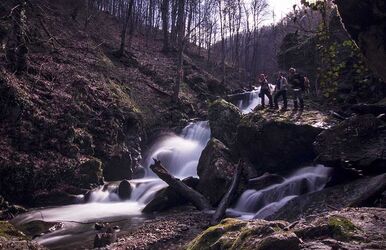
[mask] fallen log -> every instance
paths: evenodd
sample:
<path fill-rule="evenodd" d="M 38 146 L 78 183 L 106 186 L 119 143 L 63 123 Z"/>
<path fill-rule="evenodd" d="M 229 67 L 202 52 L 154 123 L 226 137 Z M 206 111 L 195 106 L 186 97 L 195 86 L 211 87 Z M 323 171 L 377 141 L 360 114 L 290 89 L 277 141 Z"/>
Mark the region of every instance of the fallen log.
<path fill-rule="evenodd" d="M 243 165 L 244 164 L 242 160 L 240 160 L 237 167 L 236 171 L 231 184 L 227 192 L 223 197 L 216 210 L 211 220 L 211 224 L 214 225 L 218 224 L 224 216 L 227 208 L 228 208 L 235 193 L 239 185 L 242 171 Z"/>
<path fill-rule="evenodd" d="M 154 164 L 149 167 L 157 176 L 168 184 L 172 188 L 182 196 L 189 200 L 196 208 L 202 211 L 210 210 L 212 208 L 208 200 L 201 194 L 188 186 L 180 180 L 176 178 L 169 174 L 166 168 L 162 166 L 161 161 L 154 159 Z"/>

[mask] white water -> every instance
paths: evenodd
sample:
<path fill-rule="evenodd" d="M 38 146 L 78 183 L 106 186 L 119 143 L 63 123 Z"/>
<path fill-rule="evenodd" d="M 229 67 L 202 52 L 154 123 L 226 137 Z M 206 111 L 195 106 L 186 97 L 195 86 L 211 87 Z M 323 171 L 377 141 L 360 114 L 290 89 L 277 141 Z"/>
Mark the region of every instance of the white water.
<path fill-rule="evenodd" d="M 257 106 L 261 104 L 261 99 L 259 96 L 260 91 L 260 87 L 258 87 L 254 90 L 249 92 L 245 92 L 243 95 L 245 96 L 240 100 L 238 101 L 237 105 L 242 112 L 243 114 L 247 114 L 253 111 Z M 271 84 L 269 84 L 269 86 L 271 90 L 271 92 L 274 90 L 275 86 Z M 269 105 L 269 100 L 265 95 L 265 104 L 268 105 Z"/>
<path fill-rule="evenodd" d="M 321 165 L 317 165 L 319 166 L 307 167 L 300 169 L 285 179 L 285 181 L 281 183 L 272 185 L 260 190 L 247 190 L 242 194 L 234 208 L 229 210 L 230 213 L 240 216 L 245 219 L 258 218 L 263 219 L 271 215 L 277 211 L 292 199 L 302 194 L 318 191 L 323 189 L 328 181 L 331 168 L 328 168 Z"/>
<path fill-rule="evenodd" d="M 245 114 L 249 113 L 252 111 L 261 103 L 261 101 L 258 95 L 259 95 L 259 90 L 253 90 L 255 91 L 247 92 L 245 94 L 246 97 L 239 101 L 237 105 L 244 115 Z"/>
<path fill-rule="evenodd" d="M 84 228 L 83 223 L 90 223 L 91 227 L 95 221 L 113 221 L 119 218 L 135 220 L 141 218 L 141 212 L 145 205 L 150 202 L 156 193 L 167 185 L 149 170 L 149 166 L 153 163 L 153 159 L 161 160 L 164 165 L 167 166 L 170 173 L 182 179 L 191 176 L 197 176 L 197 166 L 200 155 L 210 138 L 210 131 L 208 122 L 199 122 L 190 124 L 182 131 L 181 135 L 170 134 L 161 138 L 149 149 L 143 162 L 146 170 L 146 174 L 144 178 L 129 181 L 133 189 L 130 200 L 126 201 L 122 201 L 114 191 L 118 187 L 118 182 L 109 184 L 101 187 L 91 193 L 87 203 L 36 210 L 19 216 L 13 220 L 14 224 L 19 225 L 38 220 L 42 220 L 48 222 L 64 222 L 64 228 L 54 232 L 46 234 L 36 239 L 40 243 L 51 248 L 69 244 L 77 237 L 92 237 L 95 232 L 89 227 Z"/>
<path fill-rule="evenodd" d="M 68 247 L 77 242 L 84 242 L 86 238 L 91 239 L 96 234 L 92 227 L 95 221 L 114 221 L 118 219 L 130 220 L 130 224 L 126 222 L 123 226 L 129 224 L 133 226 L 143 221 L 142 209 L 153 198 L 156 193 L 167 185 L 150 171 L 149 167 L 153 162 L 153 158 L 161 160 L 172 174 L 182 179 L 191 176 L 197 176 L 197 167 L 199 158 L 210 137 L 210 130 L 207 122 L 197 122 L 186 126 L 180 135 L 172 134 L 164 136 L 155 142 L 145 155 L 145 159 L 142 164 L 146 171 L 145 178 L 129 180 L 133 190 L 129 201 L 121 201 L 115 191 L 119 183 L 111 183 L 92 192 L 87 203 L 37 210 L 21 215 L 14 219 L 13 223 L 18 225 L 37 220 L 43 220 L 49 222 L 63 222 L 64 228 L 35 239 L 49 248 L 56 248 L 62 246 Z M 327 181 L 329 170 L 322 166 L 301 169 L 286 179 L 283 183 L 271 186 L 262 190 L 247 190 L 240 198 L 235 208 L 228 211 L 244 218 L 265 218 L 287 203 L 291 199 L 304 192 L 312 192 L 322 189 Z M 246 93 L 247 98 L 239 102 L 239 106 L 243 113 L 250 113 L 260 102 L 257 91 Z M 90 222 L 88 226 L 79 223 Z"/>

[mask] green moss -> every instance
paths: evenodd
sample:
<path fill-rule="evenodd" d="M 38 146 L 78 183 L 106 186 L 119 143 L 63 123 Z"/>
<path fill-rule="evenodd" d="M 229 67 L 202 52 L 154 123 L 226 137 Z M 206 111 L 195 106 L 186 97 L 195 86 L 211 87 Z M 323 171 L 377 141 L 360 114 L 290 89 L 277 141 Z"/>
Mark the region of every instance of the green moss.
<path fill-rule="evenodd" d="M 115 82 L 110 80 L 109 83 L 109 87 L 112 94 L 123 106 L 126 106 L 130 108 L 136 113 L 140 114 L 141 112 L 140 108 L 139 108 L 135 102 L 131 97 L 131 90 L 129 86 L 121 84 Z"/>
<path fill-rule="evenodd" d="M 8 222 L 4 221 L 0 221 L 0 237 L 4 237 L 8 239 L 15 238 L 15 237 L 20 238 L 21 238 L 25 239 L 26 237 L 25 235 L 16 229 L 13 225 Z"/>
<path fill-rule="evenodd" d="M 330 216 L 328 220 L 328 224 L 332 233 L 333 237 L 339 240 L 348 240 L 352 237 L 353 233 L 357 228 L 350 220 L 344 217 L 338 216 Z"/>
<path fill-rule="evenodd" d="M 218 248 L 224 248 L 225 245 L 230 246 L 233 242 L 232 237 L 228 238 L 225 234 L 231 234 L 232 232 L 236 232 L 240 230 L 244 226 L 248 223 L 247 222 L 235 219 L 224 219 L 220 224 L 211 227 L 206 230 L 194 239 L 187 247 L 188 250 L 200 250 L 211 249 L 215 245 L 220 247 Z"/>

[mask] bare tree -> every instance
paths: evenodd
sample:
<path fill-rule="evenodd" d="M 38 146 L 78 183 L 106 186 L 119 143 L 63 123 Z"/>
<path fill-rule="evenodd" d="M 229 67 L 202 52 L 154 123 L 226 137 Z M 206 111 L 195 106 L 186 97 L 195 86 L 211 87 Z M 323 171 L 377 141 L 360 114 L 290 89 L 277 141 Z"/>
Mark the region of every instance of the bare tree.
<path fill-rule="evenodd" d="M 173 96 L 172 98 L 174 102 L 178 102 L 179 98 L 180 86 L 184 76 L 183 67 L 183 56 L 185 32 L 185 0 L 178 0 L 178 17 L 177 21 L 178 39 L 178 54 L 177 77 L 175 85 L 173 91 Z"/>
<path fill-rule="evenodd" d="M 124 22 L 121 34 L 121 39 L 120 48 L 118 52 L 118 56 L 122 56 L 124 54 L 126 39 L 127 28 L 130 22 L 131 17 L 132 15 L 132 11 L 134 3 L 134 0 L 130 0 L 129 3 L 129 5 L 127 11 L 125 22 Z"/>

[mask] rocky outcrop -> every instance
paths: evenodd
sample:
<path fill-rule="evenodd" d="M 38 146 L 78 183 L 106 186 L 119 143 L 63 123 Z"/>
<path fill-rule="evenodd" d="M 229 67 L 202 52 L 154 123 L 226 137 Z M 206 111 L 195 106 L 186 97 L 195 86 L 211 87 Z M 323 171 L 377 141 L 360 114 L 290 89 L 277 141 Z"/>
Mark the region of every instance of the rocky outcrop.
<path fill-rule="evenodd" d="M 102 162 L 99 160 L 95 158 L 88 160 L 79 166 L 79 170 L 81 177 L 81 183 L 87 187 L 85 188 L 90 188 L 90 184 L 99 185 L 103 183 Z"/>
<path fill-rule="evenodd" d="M 131 155 L 127 152 L 122 152 L 121 154 L 115 155 L 114 155 L 107 160 L 104 167 L 103 171 L 103 175 L 106 181 L 116 181 L 124 179 L 131 179 L 132 177 L 132 160 Z"/>
<path fill-rule="evenodd" d="M 14 218 L 16 216 L 27 211 L 24 207 L 12 204 L 7 201 L 6 202 L 2 196 L 0 196 L 0 220 L 10 220 Z"/>
<path fill-rule="evenodd" d="M 218 204 L 223 196 L 226 192 L 229 186 L 232 181 L 233 176 L 236 170 L 236 165 L 232 160 L 231 152 L 223 143 L 218 140 L 213 138 L 208 143 L 206 147 L 203 151 L 199 160 L 197 171 L 200 178 L 197 189 L 214 205 Z"/>
<path fill-rule="evenodd" d="M 212 136 L 218 139 L 222 142 L 229 147 L 234 144 L 237 127 L 240 121 L 241 117 L 241 113 L 239 109 L 235 106 L 233 104 L 229 103 L 222 99 L 218 99 L 211 104 L 209 108 L 208 115 L 209 123 L 211 130 Z"/>
<path fill-rule="evenodd" d="M 386 157 L 385 153 L 386 147 L 386 123 L 372 115 L 360 115 L 349 118 L 338 125 L 330 129 L 325 131 L 318 136 L 315 143 L 315 149 L 318 154 L 318 161 L 322 162 L 329 166 L 354 168 L 363 172 L 373 174 L 382 173 L 386 172 Z"/>
<path fill-rule="evenodd" d="M 235 219 L 225 219 L 218 225 L 209 228 L 196 238 L 188 245 L 187 249 L 192 250 L 217 249 L 262 249 L 266 250 L 281 249 L 295 250 L 306 249 L 383 249 L 386 245 L 384 229 L 386 225 L 386 209 L 364 208 L 358 209 L 350 208 L 337 211 L 311 216 L 291 224 L 284 221 L 272 221 L 256 220 L 246 221 Z"/>
<path fill-rule="evenodd" d="M 8 222 L 4 221 L 0 221 L 0 249 L 5 250 L 23 249 L 36 250 L 40 250 L 47 249 L 36 242 L 32 241 L 28 238 L 21 232 L 16 229 L 13 225 Z"/>
<path fill-rule="evenodd" d="M 323 131 L 323 127 L 327 127 L 331 121 L 327 116 L 317 112 L 305 111 L 301 116 L 297 117 L 292 113 L 274 113 L 267 111 L 257 111 L 244 117 L 239 124 L 237 132 L 237 148 L 241 156 L 247 158 L 261 174 L 267 171 L 274 173 L 288 171 L 295 167 L 299 167 L 302 164 L 312 161 L 316 155 L 312 147 L 313 142 L 318 134 Z"/>
<path fill-rule="evenodd" d="M 381 0 L 338 0 L 334 1 L 337 5 L 345 27 L 352 37 L 357 43 L 366 58 L 369 66 L 386 81 L 386 67 L 384 62 L 386 61 L 386 6 L 385 1 Z"/>
<path fill-rule="evenodd" d="M 379 206 L 380 200 L 382 198 L 382 194 L 386 189 L 386 174 L 374 177 L 369 177 L 361 179 L 345 184 L 327 188 L 313 193 L 301 195 L 291 200 L 274 214 L 267 219 L 281 219 L 291 221 L 296 220 L 304 216 L 321 213 L 335 209 L 339 209 L 350 206 Z"/>

